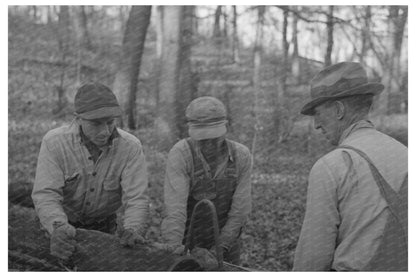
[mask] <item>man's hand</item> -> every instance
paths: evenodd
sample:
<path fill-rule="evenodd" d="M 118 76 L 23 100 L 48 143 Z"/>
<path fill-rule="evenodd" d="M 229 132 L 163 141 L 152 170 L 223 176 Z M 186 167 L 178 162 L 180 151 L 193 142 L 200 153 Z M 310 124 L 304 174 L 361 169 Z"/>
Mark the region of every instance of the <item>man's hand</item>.
<path fill-rule="evenodd" d="M 52 255 L 65 261 L 69 259 L 70 256 L 74 253 L 76 244 L 75 237 L 76 233 L 76 229 L 71 225 L 67 223 L 54 223 L 54 230 L 51 235 L 50 240 L 50 251 Z"/>
<path fill-rule="evenodd" d="M 124 246 L 132 247 L 136 245 L 137 244 L 143 244 L 145 243 L 145 239 L 136 231 L 132 229 L 127 229 L 125 230 L 124 230 L 120 238 L 120 243 Z"/>
<path fill-rule="evenodd" d="M 153 244 L 156 248 L 173 253 L 174 254 L 178 254 L 178 255 L 183 253 L 184 251 L 184 245 L 178 244 L 161 243 L 157 243 L 157 242 Z"/>
<path fill-rule="evenodd" d="M 204 269 L 209 270 L 214 270 L 218 268 L 218 262 L 215 254 L 213 253 L 209 250 L 204 248 L 196 247 L 192 249 L 191 254 L 193 256 L 198 260 Z"/>

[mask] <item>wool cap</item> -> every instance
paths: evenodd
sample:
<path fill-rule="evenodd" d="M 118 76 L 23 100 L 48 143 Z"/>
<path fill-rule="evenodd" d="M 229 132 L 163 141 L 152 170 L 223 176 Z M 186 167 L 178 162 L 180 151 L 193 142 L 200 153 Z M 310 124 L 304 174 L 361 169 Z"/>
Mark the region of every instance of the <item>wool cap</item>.
<path fill-rule="evenodd" d="M 225 135 L 227 131 L 226 126 L 227 121 L 226 118 L 226 110 L 224 105 L 221 101 L 214 97 L 207 96 L 203 96 L 195 99 L 189 104 L 186 110 L 186 117 L 188 121 L 188 130 L 190 137 L 196 140 L 200 140 L 216 138 Z"/>
<path fill-rule="evenodd" d="M 119 104 L 116 97 L 109 87 L 97 82 L 92 82 L 81 85 L 78 89 L 74 99 L 75 113 L 79 116 L 84 119 L 90 120 L 94 119 L 110 117 L 119 117 L 122 113 Z"/>

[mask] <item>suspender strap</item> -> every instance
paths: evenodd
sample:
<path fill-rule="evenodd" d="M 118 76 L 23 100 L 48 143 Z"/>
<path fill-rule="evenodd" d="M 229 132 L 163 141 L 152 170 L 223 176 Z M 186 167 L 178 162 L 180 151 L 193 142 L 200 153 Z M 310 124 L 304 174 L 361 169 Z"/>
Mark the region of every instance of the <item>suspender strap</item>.
<path fill-rule="evenodd" d="M 405 233 L 407 239 L 407 178 L 407 174 L 398 194 L 396 193 L 380 173 L 370 158 L 362 151 L 354 147 L 347 145 L 342 145 L 337 148 L 344 149 L 348 149 L 354 151 L 367 161 L 372 173 L 373 177 L 377 184 L 382 195 L 386 201 L 389 208 L 393 216 L 397 219 Z M 405 193 L 403 198 L 403 192 Z"/>

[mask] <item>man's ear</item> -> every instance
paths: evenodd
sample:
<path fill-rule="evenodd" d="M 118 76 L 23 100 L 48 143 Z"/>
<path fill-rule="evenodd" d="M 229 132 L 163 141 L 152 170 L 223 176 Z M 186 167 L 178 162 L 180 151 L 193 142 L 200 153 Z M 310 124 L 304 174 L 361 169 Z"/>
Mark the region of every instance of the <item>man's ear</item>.
<path fill-rule="evenodd" d="M 345 114 L 345 108 L 344 104 L 340 101 L 335 101 L 336 112 L 336 116 L 338 120 L 340 120 L 344 118 Z"/>

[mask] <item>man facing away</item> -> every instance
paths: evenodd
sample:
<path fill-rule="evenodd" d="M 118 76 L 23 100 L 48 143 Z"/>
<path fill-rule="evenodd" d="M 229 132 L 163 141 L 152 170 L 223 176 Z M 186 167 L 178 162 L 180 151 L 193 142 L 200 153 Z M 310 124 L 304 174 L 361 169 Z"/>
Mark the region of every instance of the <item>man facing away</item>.
<path fill-rule="evenodd" d="M 203 199 L 208 199 L 214 203 L 217 215 L 220 231 L 219 241 L 224 253 L 224 260 L 237 265 L 240 261 L 240 235 L 251 208 L 251 183 L 250 179 L 252 164 L 252 158 L 248 148 L 236 142 L 225 138 L 226 131 L 226 111 L 222 102 L 213 97 L 204 96 L 194 99 L 186 109 L 190 137 L 177 142 L 170 151 L 167 162 L 164 189 L 164 195 L 165 209 L 167 214 L 162 224 L 162 235 L 170 249 L 177 252 L 182 251 L 189 229 L 191 214 L 197 202 Z M 215 252 L 213 232 L 213 227 L 210 216 L 199 214 L 194 227 L 194 233 L 197 247 Z"/>
<path fill-rule="evenodd" d="M 41 224 L 50 235 L 50 242 L 51 254 L 63 260 L 68 260 L 75 250 L 75 240 L 76 228 L 90 229 L 115 234 L 117 227 L 116 212 L 123 205 L 124 211 L 121 241 L 123 245 L 132 246 L 143 241 L 146 228 L 149 205 L 147 191 L 148 184 L 145 158 L 141 143 L 137 138 L 115 126 L 115 119 L 121 115 L 121 110 L 114 94 L 108 87 L 99 83 L 88 83 L 79 87 L 74 100 L 75 110 L 75 118 L 71 124 L 49 131 L 43 138 L 39 155 L 32 198 Z"/>
<path fill-rule="evenodd" d="M 366 72 L 359 63 L 343 62 L 328 67 L 319 72 L 311 82 L 311 92 L 312 100 L 302 108 L 301 114 L 313 116 L 315 129 L 320 129 L 330 142 L 338 147 L 318 160 L 311 170 L 309 177 L 306 212 L 295 255 L 294 271 L 407 271 L 407 191 L 408 155 L 406 147 L 394 139 L 376 130 L 368 118 L 374 95 L 379 94 L 385 87 L 381 84 L 368 82 Z"/>

